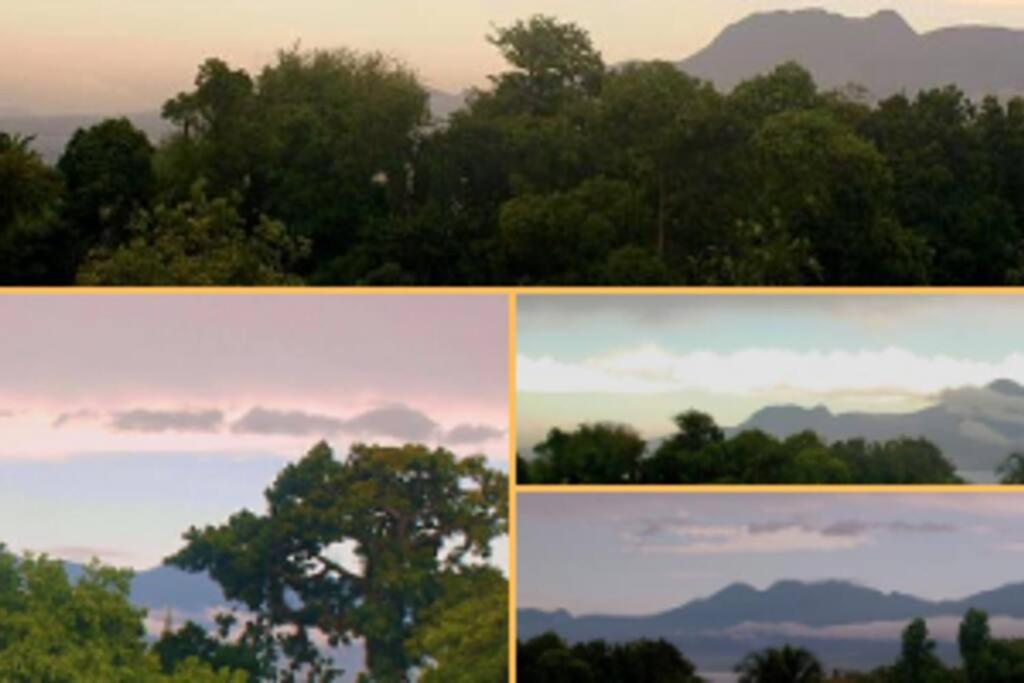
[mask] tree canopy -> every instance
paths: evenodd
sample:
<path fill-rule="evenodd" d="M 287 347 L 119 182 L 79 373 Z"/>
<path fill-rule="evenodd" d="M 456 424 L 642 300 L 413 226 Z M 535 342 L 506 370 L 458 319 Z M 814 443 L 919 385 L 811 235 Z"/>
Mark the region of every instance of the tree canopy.
<path fill-rule="evenodd" d="M 244 604 L 251 614 L 250 633 L 261 634 L 283 658 L 286 675 L 307 671 L 318 681 L 332 681 L 336 671 L 328 656 L 316 644 L 317 633 L 331 646 L 361 638 L 366 651 L 366 682 L 397 683 L 407 681 L 412 667 L 434 662 L 441 670 L 469 662 L 479 664 L 485 680 L 494 674 L 495 653 L 480 653 L 470 643 L 457 644 L 458 629 L 475 624 L 485 630 L 474 634 L 494 646 L 496 624 L 493 612 L 470 614 L 458 604 L 470 589 L 458 586 L 459 580 L 472 581 L 477 588 L 504 594 L 495 578 L 477 574 L 476 563 L 490 555 L 492 541 L 507 531 L 507 482 L 505 476 L 487 468 L 482 458 L 457 459 L 451 452 L 412 445 L 403 447 L 354 446 L 348 457 L 340 461 L 323 442 L 298 461 L 286 467 L 265 494 L 268 509 L 262 515 L 243 509 L 222 525 L 188 530 L 184 547 L 167 561 L 188 571 L 207 571 L 221 586 L 227 598 Z M 438 605 L 453 616 L 454 624 L 439 624 L 429 616 Z M 478 596 L 480 609 L 495 609 L 497 598 L 487 592 Z M 436 655 L 428 646 L 434 643 L 442 648 Z"/>
<path fill-rule="evenodd" d="M 783 64 L 724 93 L 667 62 L 652 61 L 610 66 L 583 26 L 540 14 L 496 28 L 486 38 L 507 63 L 454 114 L 435 121 L 428 110 L 430 93 L 410 67 L 384 54 L 347 50 L 285 49 L 264 69 L 250 72 L 213 57 L 198 67 L 193 87 L 169 98 L 162 110 L 174 133 L 153 142 L 120 118 L 77 132 L 54 169 L 31 152 L 31 140 L 0 137 L 0 279 L 16 284 L 100 283 L 252 284 L 253 269 L 219 269 L 223 244 L 195 241 L 188 268 L 171 268 L 155 277 L 151 267 L 120 265 L 99 276 L 96 261 L 162 244 L 165 225 L 153 216 L 192 210 L 194 186 L 202 182 L 211 205 L 231 203 L 248 238 L 270 224 L 283 238 L 256 239 L 275 272 L 269 283 L 442 285 L 621 284 L 729 285 L 1016 284 L 1024 275 L 1024 98 L 970 100 L 953 85 L 867 104 L 852 88 L 826 93 L 798 63 Z"/>
<path fill-rule="evenodd" d="M 728 438 L 709 415 L 691 410 L 675 417 L 677 432 L 653 446 L 629 426 L 610 424 L 583 424 L 571 432 L 554 429 L 534 448 L 533 458 L 517 458 L 517 479 L 524 484 L 606 484 L 637 483 L 652 484 L 962 484 L 954 466 L 933 443 L 921 438 L 899 438 L 879 443 L 856 439 L 828 443 L 812 432 L 803 432 L 781 439 L 759 430 L 742 431 Z"/>

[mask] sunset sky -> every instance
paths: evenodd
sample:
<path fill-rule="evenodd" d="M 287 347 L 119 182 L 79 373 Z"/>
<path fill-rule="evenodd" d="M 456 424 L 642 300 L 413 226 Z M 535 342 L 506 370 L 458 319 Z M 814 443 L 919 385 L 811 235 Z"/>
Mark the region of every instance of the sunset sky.
<path fill-rule="evenodd" d="M 379 296 L 9 296 L 0 298 L 0 484 L 0 540 L 16 551 L 48 552 L 69 559 L 86 560 L 95 555 L 108 562 L 146 568 L 175 550 L 181 533 L 190 525 L 219 522 L 243 506 L 262 510 L 261 493 L 284 463 L 299 457 L 324 438 L 342 455 L 354 441 L 393 444 L 417 442 L 446 446 L 460 455 L 482 453 L 501 468 L 507 459 L 507 318 L 505 297 Z"/>
<path fill-rule="evenodd" d="M 405 0 L 371 3 L 348 0 L 221 0 L 214 3 L 198 0 L 163 3 L 132 0 L 4 0 L 0 37 L 0 112 L 71 113 L 122 113 L 156 109 L 170 96 L 191 84 L 197 65 L 208 56 L 219 56 L 241 66 L 255 69 L 271 60 L 276 50 L 299 42 L 308 47 L 346 47 L 386 51 L 414 66 L 429 86 L 453 92 L 486 82 L 486 75 L 502 69 L 500 58 L 484 38 L 494 27 L 540 12 L 576 21 L 589 30 L 609 62 L 638 58 L 682 59 L 706 45 L 726 26 L 756 11 L 817 6 L 859 17 L 887 7 L 899 11 L 920 31 L 953 24 L 982 23 L 1024 28 L 1024 5 L 1014 0 L 823 0 L 813 3 L 784 0 L 650 0 L 628 4 L 615 0 L 447 0 L 440 2 Z"/>
<path fill-rule="evenodd" d="M 572 428 L 582 422 L 609 421 L 630 423 L 651 439 L 673 431 L 671 417 L 692 407 L 710 413 L 723 426 L 736 426 L 765 405 L 826 406 L 833 411 L 910 412 L 933 404 L 952 389 L 981 386 L 1000 378 L 1024 383 L 1024 301 L 1014 297 L 896 296 L 671 296 L 633 297 L 597 296 L 527 297 L 518 303 L 517 424 L 520 446 L 535 444 L 552 427 Z"/>

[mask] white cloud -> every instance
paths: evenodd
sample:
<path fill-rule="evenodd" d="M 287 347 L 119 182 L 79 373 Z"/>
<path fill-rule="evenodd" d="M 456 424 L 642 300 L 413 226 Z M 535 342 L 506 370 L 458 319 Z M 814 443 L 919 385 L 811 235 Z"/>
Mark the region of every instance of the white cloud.
<path fill-rule="evenodd" d="M 821 351 L 799 352 L 782 349 L 749 349 L 731 353 L 700 351 L 675 354 L 652 343 L 623 351 L 589 358 L 577 363 L 565 363 L 546 358 L 519 357 L 518 389 L 527 393 L 585 393 L 646 394 L 693 390 L 742 395 L 796 395 L 886 397 L 931 397 L 950 387 L 984 384 L 999 378 L 1024 380 L 1024 354 L 1012 353 L 997 362 L 978 361 L 942 355 L 924 355 L 894 347 L 878 351 Z"/>

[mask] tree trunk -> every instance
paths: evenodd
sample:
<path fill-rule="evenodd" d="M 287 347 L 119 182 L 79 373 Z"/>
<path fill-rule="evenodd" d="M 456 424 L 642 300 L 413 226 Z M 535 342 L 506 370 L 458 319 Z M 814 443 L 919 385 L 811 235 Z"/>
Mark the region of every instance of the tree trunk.
<path fill-rule="evenodd" d="M 657 242 L 657 255 L 660 259 L 664 257 L 665 243 L 665 186 L 664 173 L 659 173 L 658 178 L 658 208 L 657 227 L 658 231 Z"/>

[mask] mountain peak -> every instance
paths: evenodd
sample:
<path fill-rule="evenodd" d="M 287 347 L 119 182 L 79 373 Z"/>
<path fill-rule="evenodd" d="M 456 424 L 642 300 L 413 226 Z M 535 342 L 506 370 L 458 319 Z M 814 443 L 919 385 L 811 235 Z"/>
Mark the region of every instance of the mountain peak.
<path fill-rule="evenodd" d="M 1024 386 L 1010 379 L 999 379 L 988 384 L 986 388 L 993 392 L 1006 396 L 1017 397 L 1024 397 Z"/>
<path fill-rule="evenodd" d="M 888 9 L 879 11 L 867 18 L 867 22 L 875 26 L 907 33 L 916 33 L 907 21 L 895 10 Z"/>

